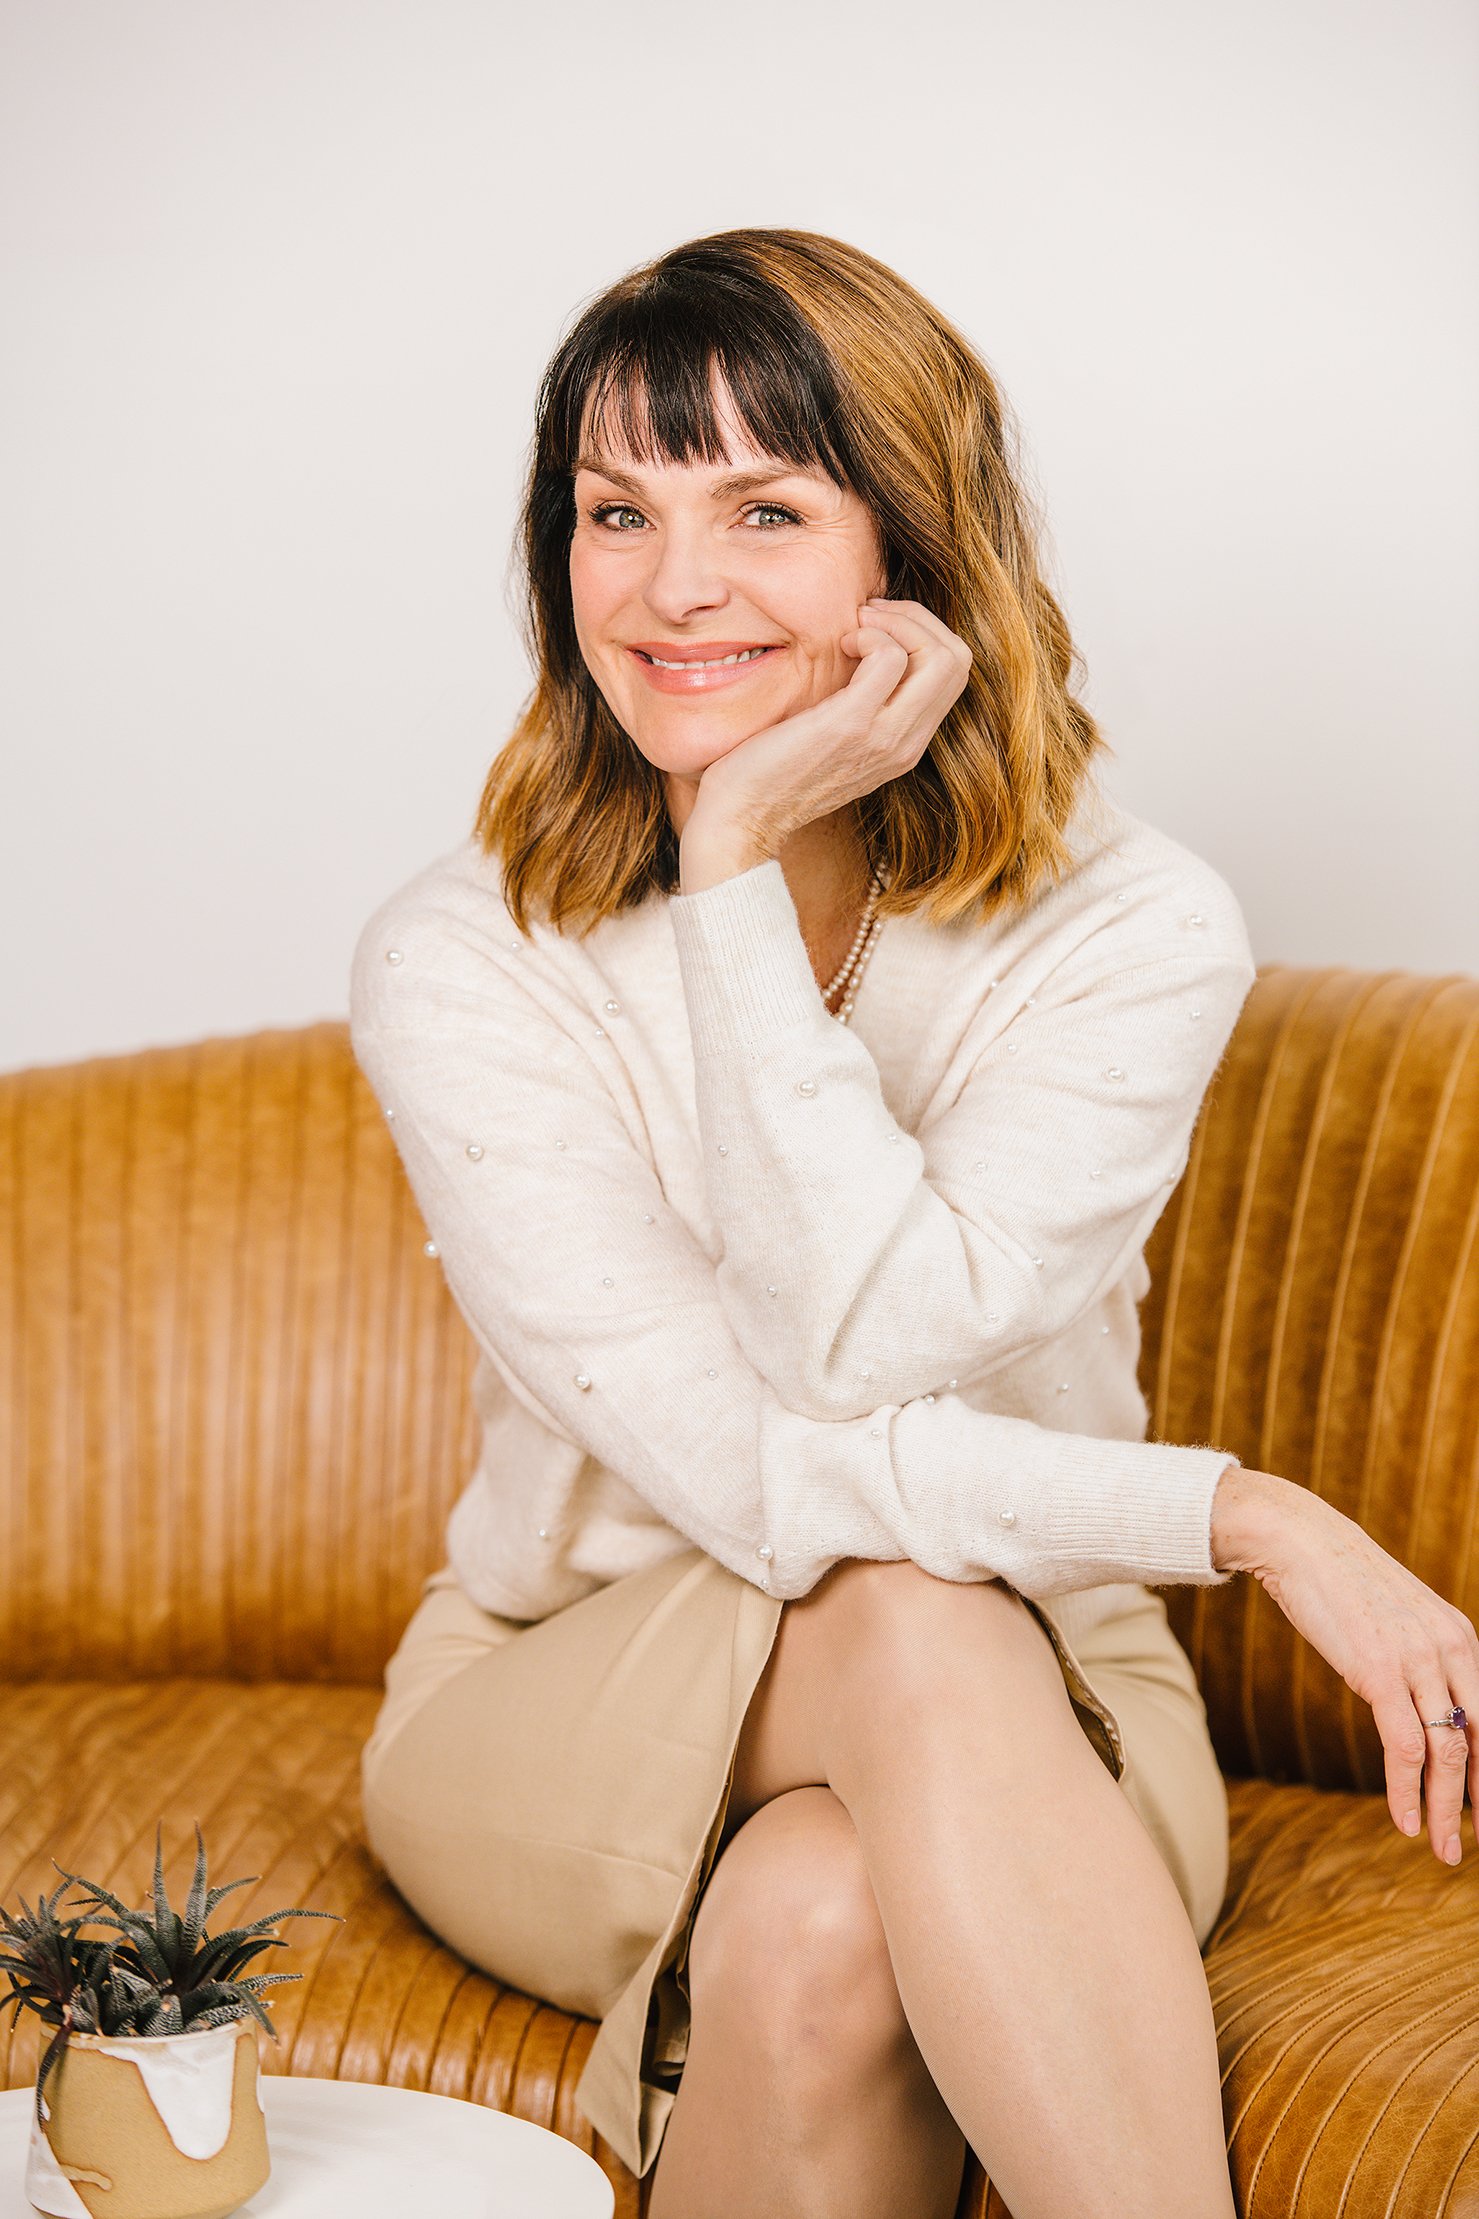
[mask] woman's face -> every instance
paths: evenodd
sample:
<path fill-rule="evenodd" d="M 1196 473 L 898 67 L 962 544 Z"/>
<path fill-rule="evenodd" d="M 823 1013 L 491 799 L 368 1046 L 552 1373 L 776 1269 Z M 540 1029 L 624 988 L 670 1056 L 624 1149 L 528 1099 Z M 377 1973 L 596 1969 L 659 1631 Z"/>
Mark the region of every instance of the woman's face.
<path fill-rule="evenodd" d="M 858 624 L 861 603 L 888 588 L 874 519 L 859 498 L 820 472 L 758 454 L 717 381 L 715 401 L 728 456 L 718 465 L 640 464 L 624 452 L 595 452 L 588 434 L 574 479 L 576 519 L 568 558 L 574 621 L 582 657 L 618 723 L 652 764 L 694 787 L 701 771 L 744 739 L 820 701 L 847 683 L 858 664 L 838 644 Z M 702 662 L 759 648 L 754 658 L 705 669 Z M 665 670 L 653 658 L 682 666 Z"/>

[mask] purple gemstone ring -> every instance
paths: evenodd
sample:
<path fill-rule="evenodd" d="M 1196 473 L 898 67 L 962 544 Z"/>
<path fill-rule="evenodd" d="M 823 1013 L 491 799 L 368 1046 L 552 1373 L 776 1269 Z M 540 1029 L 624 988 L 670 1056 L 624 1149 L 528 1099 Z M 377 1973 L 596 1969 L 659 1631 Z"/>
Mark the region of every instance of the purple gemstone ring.
<path fill-rule="evenodd" d="M 1463 1732 L 1467 1727 L 1467 1717 L 1464 1708 L 1454 1706 L 1442 1718 L 1425 1722 L 1428 1726 L 1439 1727 L 1454 1727 Z"/>

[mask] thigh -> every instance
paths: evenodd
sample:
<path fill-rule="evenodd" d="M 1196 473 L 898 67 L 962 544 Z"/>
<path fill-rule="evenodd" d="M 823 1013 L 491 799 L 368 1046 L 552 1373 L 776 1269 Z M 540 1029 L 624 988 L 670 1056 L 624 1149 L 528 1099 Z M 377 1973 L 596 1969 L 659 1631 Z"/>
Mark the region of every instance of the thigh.
<path fill-rule="evenodd" d="M 519 1623 L 482 1610 L 467 1595 L 445 1567 L 425 1582 L 421 1599 L 384 1671 L 384 1697 L 361 1755 L 361 1774 L 367 1790 L 397 1735 L 442 1686 L 525 1630 Z"/>
<path fill-rule="evenodd" d="M 725 1839 L 768 1798 L 803 1784 L 826 1781 L 825 1753 L 840 1703 L 855 1702 L 866 1727 L 870 1707 L 910 1701 L 939 1705 L 960 1691 L 959 1645 L 968 1638 L 978 1659 L 983 1641 L 990 1651 L 992 1684 L 1004 1688 L 1013 1730 L 1041 1739 L 1053 1733 L 1091 1738 L 1070 1697 L 1059 1652 L 1036 1613 L 1005 1582 L 944 1583 L 912 1564 L 848 1561 L 832 1569 L 807 1597 L 785 1603 L 768 1666 L 759 1679 L 737 1745 Z M 1149 1592 L 1137 1607 L 1096 1627 L 1075 1646 L 1076 1673 L 1117 1722 L 1126 1761 L 1120 1784 L 1175 1881 L 1200 1945 L 1204 1947 L 1222 1905 L 1229 1868 L 1228 1804 L 1191 1663 L 1169 1628 L 1163 1598 Z M 977 1680 L 970 1699 L 984 1699 Z"/>
<path fill-rule="evenodd" d="M 724 1839 L 770 1798 L 802 1786 L 828 1783 L 828 1751 L 848 1729 L 849 1715 L 864 1731 L 889 1708 L 916 1705 L 925 1713 L 962 1696 L 962 1645 L 968 1643 L 977 1673 L 984 1647 L 993 1684 L 1006 1689 L 1016 1731 L 1080 1733 L 1052 1639 L 1015 1591 L 1000 1581 L 958 1583 L 941 1580 L 909 1561 L 848 1560 L 832 1568 L 807 1596 L 785 1602 L 769 1661 L 756 1687 L 738 1739 Z M 983 1699 L 979 1680 L 971 1681 L 971 1701 Z"/>
<path fill-rule="evenodd" d="M 732 1741 L 737 1684 L 749 1693 L 752 1648 L 769 1640 L 776 1606 L 698 1551 L 686 1550 L 466 1656 L 433 1659 L 413 1705 L 404 1705 L 364 1771 L 364 1820 L 368 1843 L 402 1896 L 441 1939 L 494 1977 L 583 2015 L 602 2019 L 667 1926 L 713 1821 Z"/>

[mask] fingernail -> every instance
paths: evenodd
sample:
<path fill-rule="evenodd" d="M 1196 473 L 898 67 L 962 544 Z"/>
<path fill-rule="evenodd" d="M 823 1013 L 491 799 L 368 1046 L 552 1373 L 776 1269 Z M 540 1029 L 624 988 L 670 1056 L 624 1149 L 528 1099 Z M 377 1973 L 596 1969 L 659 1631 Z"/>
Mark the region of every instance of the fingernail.
<path fill-rule="evenodd" d="M 1420 1822 L 1418 1812 L 1414 1810 L 1407 1813 L 1403 1821 L 1403 1832 L 1410 1837 L 1417 1834 Z"/>
<path fill-rule="evenodd" d="M 1446 1861 L 1453 1865 L 1457 1865 L 1461 1857 L 1461 1845 L 1459 1836 L 1455 1834 L 1450 1839 L 1444 1852 Z"/>

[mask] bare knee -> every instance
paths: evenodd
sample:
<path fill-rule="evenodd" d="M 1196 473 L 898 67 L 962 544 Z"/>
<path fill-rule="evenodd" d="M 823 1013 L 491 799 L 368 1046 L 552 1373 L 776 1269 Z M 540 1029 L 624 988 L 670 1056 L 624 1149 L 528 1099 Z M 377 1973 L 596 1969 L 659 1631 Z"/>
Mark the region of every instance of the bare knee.
<path fill-rule="evenodd" d="M 843 1792 L 841 1774 L 853 1780 L 858 1764 L 942 1732 L 951 1733 L 965 1706 L 978 1721 L 995 1709 L 1005 1731 L 1041 1732 L 1073 1722 L 1055 1650 L 1043 1627 L 1015 1590 L 998 1580 L 964 1583 L 941 1580 L 910 1561 L 851 1560 L 833 1567 L 807 1596 L 786 1601 L 770 1657 L 749 1706 L 736 1750 L 727 1834 L 773 1798 L 815 1782 Z"/>
<path fill-rule="evenodd" d="M 737 1831 L 716 1863 L 699 1904 L 690 1944 L 689 1980 L 694 2026 L 719 2025 L 776 2064 L 778 2077 L 804 2102 L 807 2088 L 823 2088 L 867 2071 L 910 2037 L 895 1982 L 882 1923 L 853 1822 L 830 1788 L 811 1786 L 791 1790 L 762 1805 Z"/>

